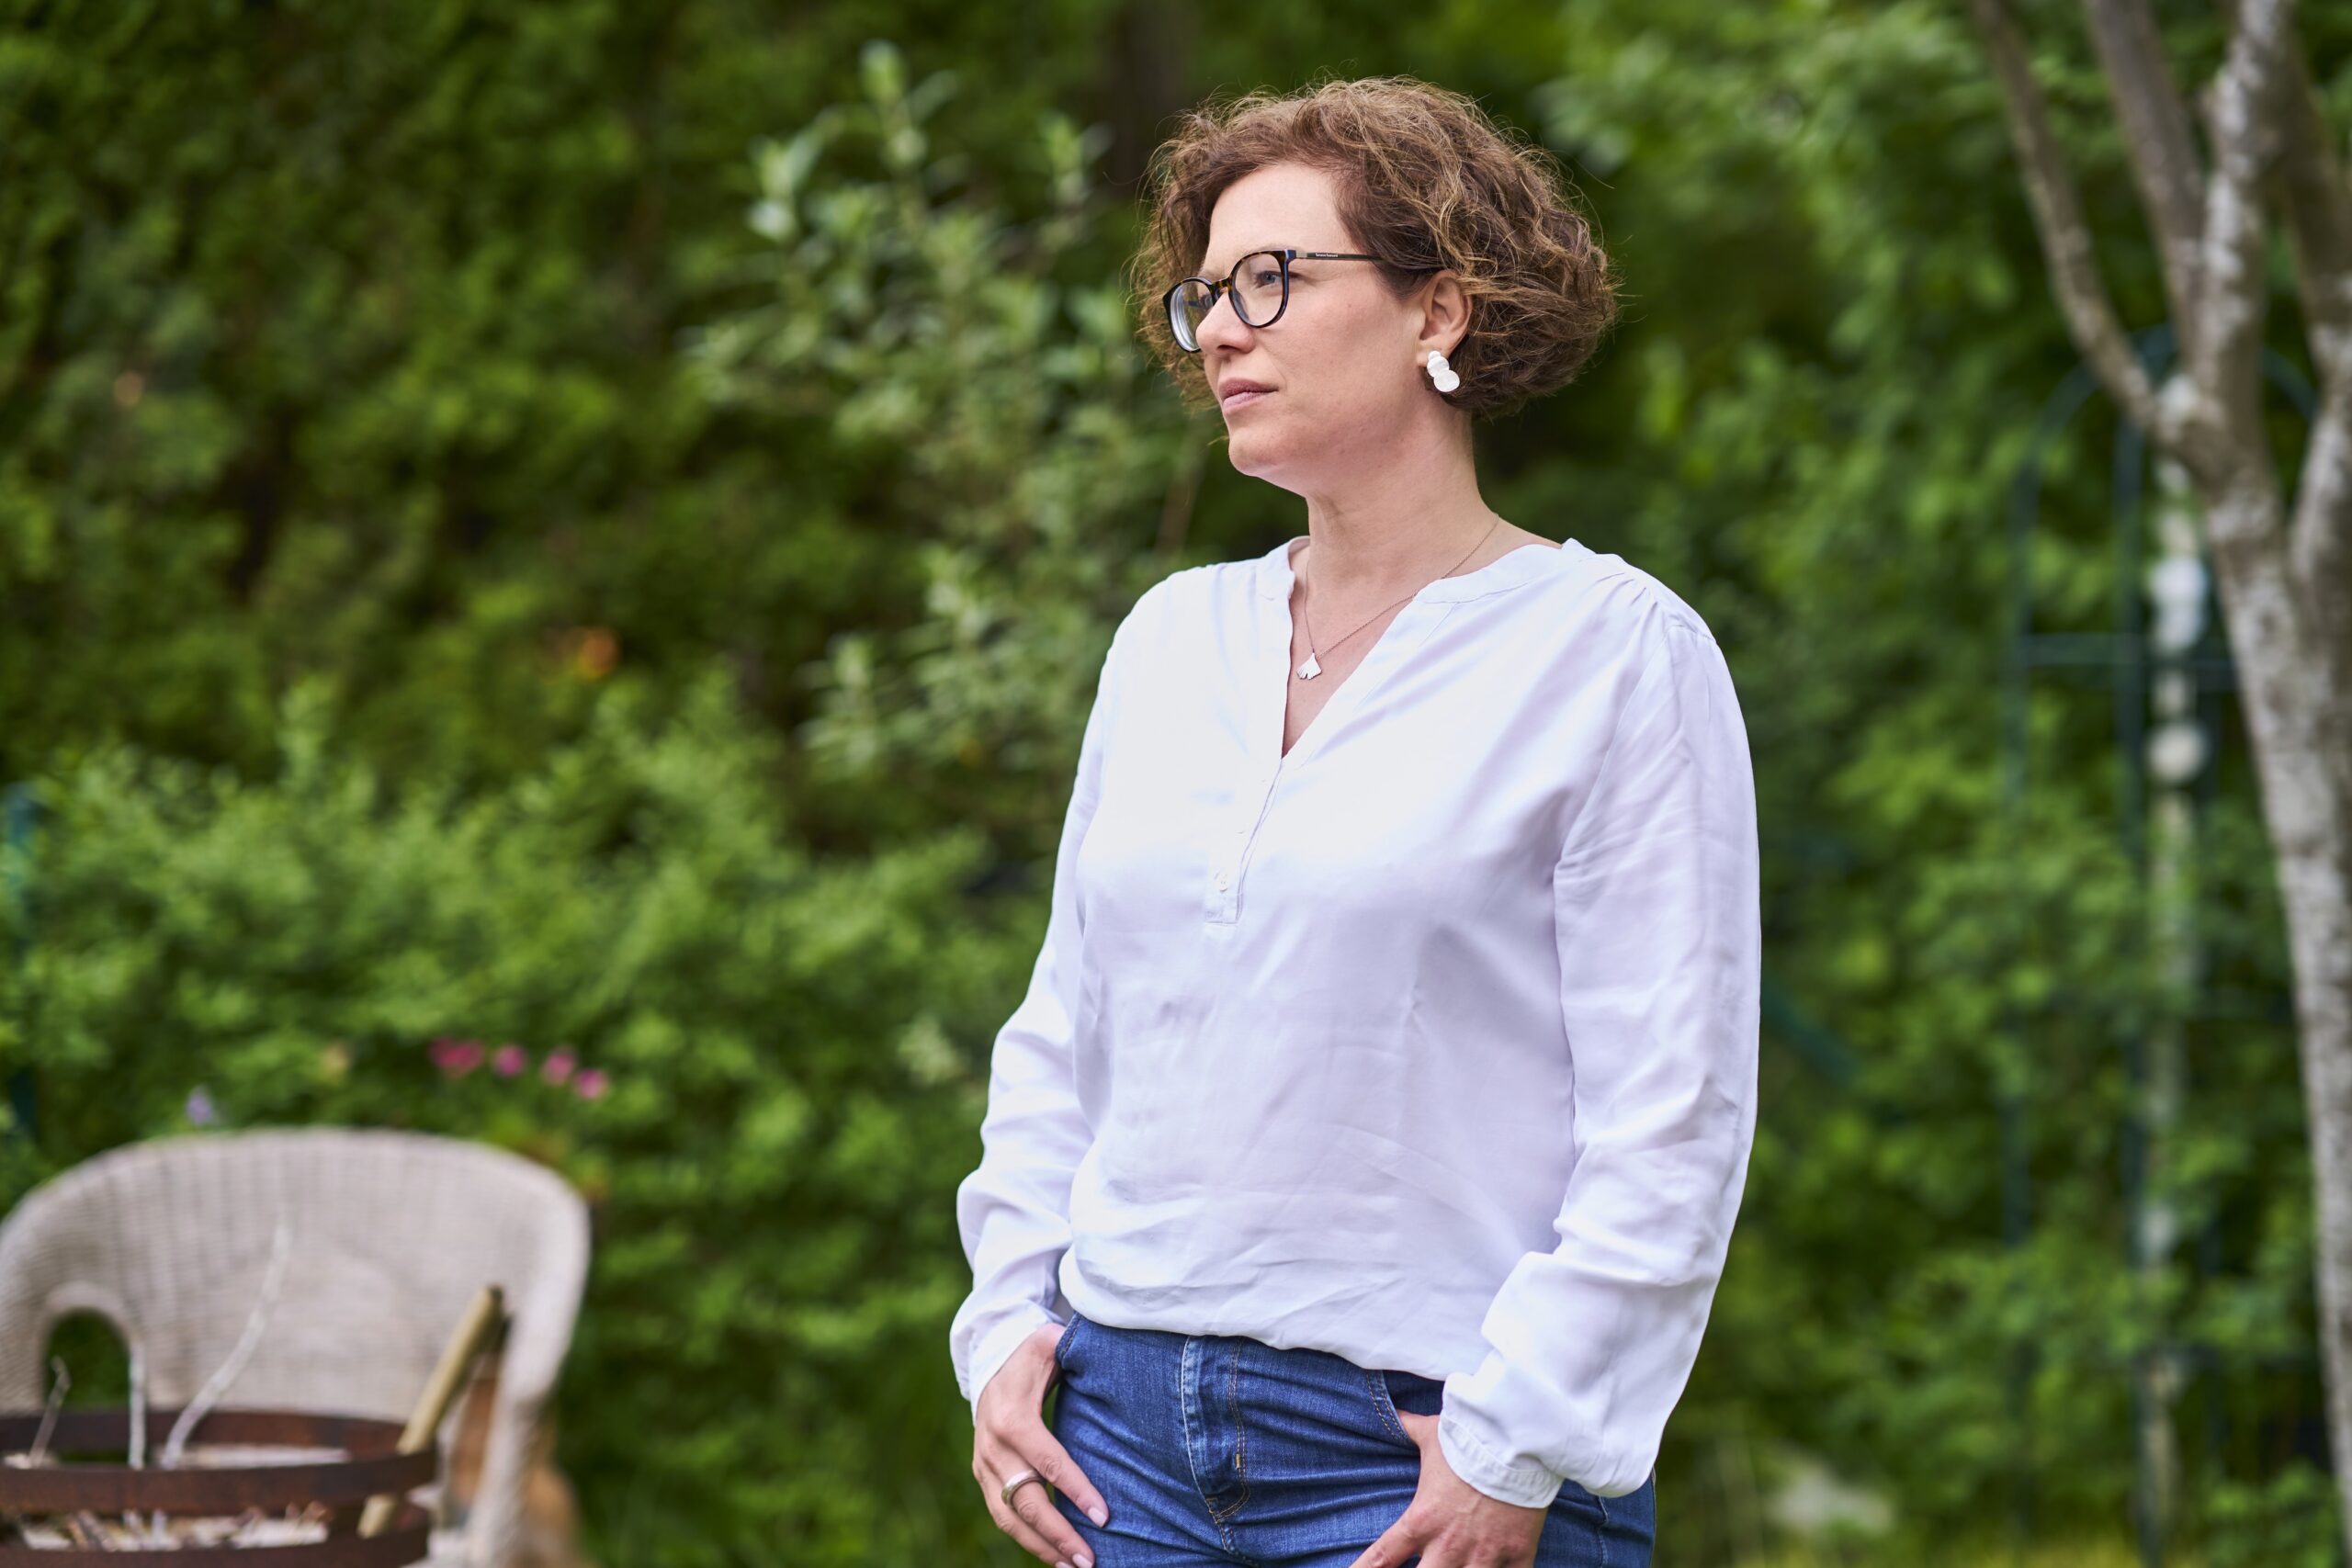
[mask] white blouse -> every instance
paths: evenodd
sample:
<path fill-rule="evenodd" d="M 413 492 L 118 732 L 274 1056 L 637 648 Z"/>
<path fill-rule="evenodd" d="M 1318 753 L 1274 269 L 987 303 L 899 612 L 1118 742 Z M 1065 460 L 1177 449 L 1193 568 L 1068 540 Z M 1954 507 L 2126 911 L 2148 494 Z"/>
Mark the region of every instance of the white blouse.
<path fill-rule="evenodd" d="M 1533 543 L 1419 590 L 1283 755 L 1295 538 L 1261 557 L 1181 570 L 1148 588 L 1118 626 L 1103 663 L 1058 848 L 1048 924 L 1025 997 L 994 1041 L 980 1164 L 957 1189 L 957 1218 L 975 1284 L 950 1327 L 958 1384 L 972 1404 L 1023 1337 L 1076 1310 L 1102 1325 L 1251 1337 L 1444 1380 L 1440 1444 L 1449 1466 L 1480 1492 L 1523 1506 L 1548 1506 L 1565 1476 L 1606 1497 L 1643 1485 L 1695 1359 L 1742 1194 L 1754 1126 L 1760 974 L 1758 848 L 1747 738 L 1724 656 L 1701 617 L 1656 579 L 1614 555 Z"/>

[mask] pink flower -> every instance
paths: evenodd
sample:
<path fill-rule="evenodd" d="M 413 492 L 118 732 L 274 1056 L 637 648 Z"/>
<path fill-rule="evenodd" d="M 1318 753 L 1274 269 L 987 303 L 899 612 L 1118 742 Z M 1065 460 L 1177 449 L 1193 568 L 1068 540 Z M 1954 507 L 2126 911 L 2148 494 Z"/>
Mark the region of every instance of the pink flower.
<path fill-rule="evenodd" d="M 578 1057 L 568 1045 L 559 1045 L 548 1055 L 542 1065 L 541 1073 L 546 1082 L 560 1085 L 570 1078 L 578 1064 Z"/>
<path fill-rule="evenodd" d="M 492 1069 L 499 1077 L 511 1078 L 519 1075 L 527 1064 L 527 1055 L 520 1045 L 512 1042 L 502 1044 L 492 1055 Z"/>
<path fill-rule="evenodd" d="M 574 1084 L 575 1090 L 582 1099 L 594 1100 L 601 1098 L 606 1091 L 608 1085 L 607 1077 L 601 1069 L 590 1068 L 579 1073 Z"/>
<path fill-rule="evenodd" d="M 461 1041 L 445 1036 L 435 1039 L 430 1049 L 433 1062 L 446 1076 L 454 1078 L 465 1076 L 479 1066 L 483 1057 L 483 1048 L 480 1041 Z"/>

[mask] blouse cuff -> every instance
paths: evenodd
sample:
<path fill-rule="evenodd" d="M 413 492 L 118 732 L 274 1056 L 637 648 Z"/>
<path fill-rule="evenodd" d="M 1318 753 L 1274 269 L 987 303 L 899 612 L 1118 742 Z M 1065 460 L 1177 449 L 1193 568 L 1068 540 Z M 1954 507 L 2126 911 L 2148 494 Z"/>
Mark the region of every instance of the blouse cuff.
<path fill-rule="evenodd" d="M 982 1337 L 974 1349 L 970 1364 L 971 1385 L 967 1394 L 977 1427 L 978 1402 L 988 1382 L 1029 1336 L 1046 1323 L 1065 1322 L 1035 1303 L 1024 1303 L 1009 1316 Z"/>
<path fill-rule="evenodd" d="M 1438 1429 L 1441 1451 L 1451 1470 L 1473 1488 L 1498 1500 L 1525 1507 L 1548 1508 L 1563 1483 L 1563 1477 L 1532 1459 L 1515 1459 L 1476 1435 L 1454 1411 L 1442 1411 Z"/>

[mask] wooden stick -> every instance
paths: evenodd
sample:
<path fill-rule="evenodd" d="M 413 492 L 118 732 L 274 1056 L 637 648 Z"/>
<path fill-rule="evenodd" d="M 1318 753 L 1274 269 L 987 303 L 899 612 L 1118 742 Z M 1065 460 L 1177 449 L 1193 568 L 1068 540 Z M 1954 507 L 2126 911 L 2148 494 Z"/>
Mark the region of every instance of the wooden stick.
<path fill-rule="evenodd" d="M 440 1424 L 475 1361 L 503 1318 L 503 1290 L 494 1284 L 484 1286 L 474 1298 L 447 1345 L 405 1427 L 396 1451 L 406 1455 L 432 1446 Z M 365 1538 L 377 1535 L 390 1523 L 402 1499 L 396 1494 L 382 1494 L 370 1498 L 362 1514 L 357 1533 Z"/>

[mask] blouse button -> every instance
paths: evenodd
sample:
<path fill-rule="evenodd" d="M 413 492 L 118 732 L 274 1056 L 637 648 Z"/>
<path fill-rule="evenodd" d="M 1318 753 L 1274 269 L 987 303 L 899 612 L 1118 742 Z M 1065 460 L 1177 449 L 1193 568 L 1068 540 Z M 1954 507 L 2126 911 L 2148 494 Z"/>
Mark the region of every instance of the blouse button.
<path fill-rule="evenodd" d="M 1220 890 L 1225 890 L 1228 885 L 1228 875 L 1224 873 L 1219 873 L 1216 878 L 1216 886 Z"/>

